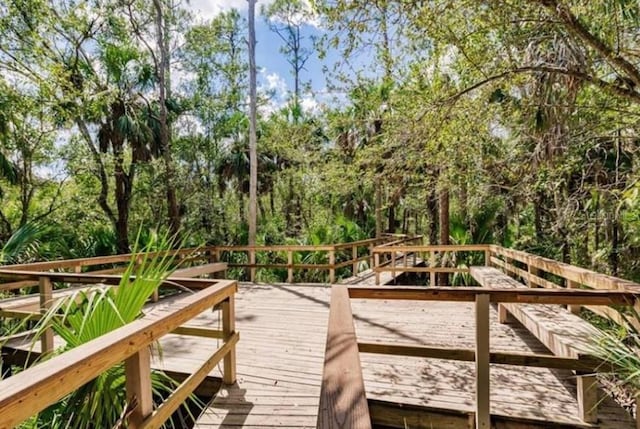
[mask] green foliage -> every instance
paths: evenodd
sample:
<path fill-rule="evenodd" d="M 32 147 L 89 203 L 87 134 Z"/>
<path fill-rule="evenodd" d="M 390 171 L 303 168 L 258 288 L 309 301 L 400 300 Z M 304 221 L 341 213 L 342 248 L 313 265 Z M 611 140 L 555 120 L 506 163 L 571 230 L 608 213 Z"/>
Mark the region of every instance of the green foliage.
<path fill-rule="evenodd" d="M 55 351 L 54 355 L 66 352 L 136 320 L 143 314 L 143 307 L 162 282 L 171 272 L 174 262 L 174 257 L 166 255 L 152 255 L 148 251 L 167 250 L 171 248 L 171 242 L 166 235 L 162 236 L 156 235 L 144 248 L 137 249 L 117 288 L 103 288 L 95 287 L 79 291 L 62 300 L 56 302 L 37 325 L 34 344 L 47 328 L 52 328 L 56 334 L 64 340 L 65 346 Z M 118 364 L 50 407 L 21 427 L 28 428 L 72 428 L 115 427 L 125 413 L 127 406 L 125 384 L 124 364 Z M 163 397 L 170 393 L 175 385 L 173 381 L 161 372 L 154 371 L 152 375 L 152 383 L 154 394 L 158 397 Z"/>

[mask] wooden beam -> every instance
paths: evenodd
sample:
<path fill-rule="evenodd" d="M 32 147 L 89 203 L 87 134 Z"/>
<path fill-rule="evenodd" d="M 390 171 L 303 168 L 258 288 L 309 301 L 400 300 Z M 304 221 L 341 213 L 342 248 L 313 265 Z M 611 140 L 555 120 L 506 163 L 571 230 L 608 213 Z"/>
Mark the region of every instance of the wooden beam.
<path fill-rule="evenodd" d="M 491 429 L 490 406 L 490 363 L 490 298 L 488 294 L 477 294 L 475 302 L 475 363 L 476 375 L 475 379 L 476 397 L 476 429 Z"/>
<path fill-rule="evenodd" d="M 334 251 L 333 249 L 329 251 L 329 282 L 330 284 L 334 284 L 336 279 L 335 272 L 335 249 Z"/>
<path fill-rule="evenodd" d="M 618 290 L 548 289 L 489 289 L 474 287 L 436 287 L 432 288 L 416 287 L 390 287 L 386 286 L 374 287 L 366 287 L 351 286 L 348 291 L 351 298 L 400 300 L 447 301 L 474 302 L 476 294 L 488 294 L 492 303 L 504 302 L 509 303 L 560 304 L 605 305 L 630 305 L 635 299 L 635 294 L 629 292 Z"/>
<path fill-rule="evenodd" d="M 317 428 L 321 429 L 338 428 L 347 428 L 370 429 L 371 423 L 364 385 L 355 330 L 347 286 L 332 286 L 327 338 Z"/>
<path fill-rule="evenodd" d="M 550 355 L 508 352 L 490 352 L 489 357 L 490 363 L 517 366 L 572 370 L 586 372 L 593 372 L 600 371 L 607 372 L 614 369 L 611 365 L 599 359 L 587 356 L 582 356 L 578 358 L 561 357 Z M 473 349 L 467 349 L 391 344 L 371 343 L 358 343 L 359 352 L 366 353 L 415 357 L 474 362 L 476 354 Z"/>
<path fill-rule="evenodd" d="M 223 331 L 225 338 L 225 342 L 230 342 L 235 333 L 235 299 L 234 295 L 230 295 L 226 300 L 222 302 L 222 317 Z M 236 382 L 236 350 L 234 344 L 224 356 L 223 381 L 227 384 L 232 384 Z"/>
<path fill-rule="evenodd" d="M 213 263 L 206 264 L 175 270 L 172 274 L 172 276 L 179 277 L 197 277 L 203 275 L 227 270 L 227 263 L 222 262 L 222 263 L 217 262 Z"/>
<path fill-rule="evenodd" d="M 40 308 L 40 312 L 43 316 L 50 309 L 53 303 L 53 285 L 51 279 L 47 277 L 40 277 L 39 282 Z M 41 353 L 45 354 L 53 352 L 54 348 L 54 333 L 51 327 L 47 327 L 44 331 L 41 337 Z"/>
<path fill-rule="evenodd" d="M 138 429 L 142 427 L 142 422 L 152 413 L 153 409 L 152 387 L 151 380 L 151 355 L 149 345 L 142 348 L 136 353 L 129 357 L 125 361 L 125 381 L 128 407 L 132 407 L 127 428 Z"/>
<path fill-rule="evenodd" d="M 579 417 L 586 423 L 597 423 L 598 419 L 597 415 L 598 399 L 598 382 L 595 374 L 589 374 L 585 375 L 577 375 L 577 397 Z"/>

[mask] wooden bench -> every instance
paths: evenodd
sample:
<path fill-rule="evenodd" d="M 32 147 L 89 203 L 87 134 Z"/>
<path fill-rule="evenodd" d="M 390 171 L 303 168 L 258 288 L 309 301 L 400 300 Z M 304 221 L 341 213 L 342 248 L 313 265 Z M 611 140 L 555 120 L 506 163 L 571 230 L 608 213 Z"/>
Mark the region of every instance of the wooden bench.
<path fill-rule="evenodd" d="M 579 359 L 588 355 L 594 339 L 600 334 L 599 330 L 586 321 L 559 305 L 537 305 L 529 304 L 499 303 L 498 310 L 500 323 L 506 323 L 509 314 L 519 321 L 525 327 L 543 344 L 554 354 L 558 356 Z M 598 388 L 595 374 L 577 374 L 577 396 L 580 418 L 587 423 L 597 423 Z M 480 266 L 470 268 L 470 274 L 481 286 L 489 288 L 525 288 L 528 287 L 493 267 Z"/>

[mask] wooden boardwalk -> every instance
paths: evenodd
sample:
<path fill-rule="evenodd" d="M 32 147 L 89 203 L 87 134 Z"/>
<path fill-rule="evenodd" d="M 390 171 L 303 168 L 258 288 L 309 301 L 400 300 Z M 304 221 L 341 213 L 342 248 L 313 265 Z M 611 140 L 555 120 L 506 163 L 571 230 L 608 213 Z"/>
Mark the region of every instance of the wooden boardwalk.
<path fill-rule="evenodd" d="M 238 381 L 236 385 L 224 387 L 199 419 L 197 428 L 254 428 L 263 427 L 310 428 L 316 426 L 329 305 L 330 287 L 315 285 L 264 285 L 242 284 L 237 298 L 237 326 L 241 336 L 238 346 Z M 361 354 L 366 389 L 368 399 L 471 412 L 474 408 L 474 363 L 391 356 Z M 360 341 L 474 348 L 474 308 L 467 303 L 382 301 L 351 300 L 358 337 Z M 579 422 L 574 379 L 570 373 L 553 370 L 493 365 L 491 375 L 492 414 L 585 426 Z M 492 312 L 491 350 L 547 353 L 544 347 L 520 325 L 499 325 L 495 308 Z M 163 344 L 164 367 L 176 371 L 189 371 L 189 360 L 197 359 L 198 351 L 205 345 L 176 338 Z M 630 416 L 607 397 L 599 406 L 600 428 L 635 428 Z M 204 324 L 217 323 L 216 315 L 197 319 Z"/>
<path fill-rule="evenodd" d="M 328 285 L 276 285 L 240 283 L 236 304 L 237 328 L 241 335 L 237 350 L 238 380 L 234 386 L 223 386 L 198 420 L 197 428 L 316 428 L 331 291 Z M 474 364 L 470 363 L 361 353 L 367 399 L 468 412 L 474 411 Z M 472 304 L 439 302 L 373 301 L 353 299 L 352 306 L 359 341 L 465 348 L 474 348 L 474 308 Z M 491 414 L 588 427 L 579 421 L 574 380 L 571 373 L 542 369 L 493 365 L 491 372 Z M 193 371 L 217 345 L 217 340 L 168 334 L 161 342 L 163 358 L 154 360 L 154 367 L 187 374 Z M 491 350 L 547 353 L 546 349 L 526 329 L 516 324 L 498 325 L 496 310 L 491 311 Z M 596 427 L 607 429 L 623 429 L 636 427 L 628 413 L 606 397 L 599 406 L 600 423 Z M 190 324 L 217 328 L 221 326 L 220 311 L 211 311 L 197 317 Z M 365 274 L 349 283 L 368 284 L 374 276 Z M 150 311 L 163 312 L 165 305 L 161 300 Z M 221 371 L 217 368 L 210 375 L 219 377 Z M 422 427 L 429 427 L 429 421 L 422 420 Z"/>

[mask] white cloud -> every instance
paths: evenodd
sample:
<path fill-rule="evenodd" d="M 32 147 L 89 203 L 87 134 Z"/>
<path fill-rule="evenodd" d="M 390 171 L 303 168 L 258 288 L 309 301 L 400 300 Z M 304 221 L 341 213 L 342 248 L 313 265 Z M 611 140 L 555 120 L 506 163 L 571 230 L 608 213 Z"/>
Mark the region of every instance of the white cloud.
<path fill-rule="evenodd" d="M 186 3 L 186 7 L 194 13 L 196 17 L 202 20 L 209 20 L 221 13 L 232 9 L 236 9 L 242 12 L 247 10 L 248 6 L 248 0 L 192 0 L 188 3 Z M 256 13 L 259 14 L 260 8 L 261 6 L 270 4 L 273 0 L 262 0 L 257 2 L 256 7 Z"/>

